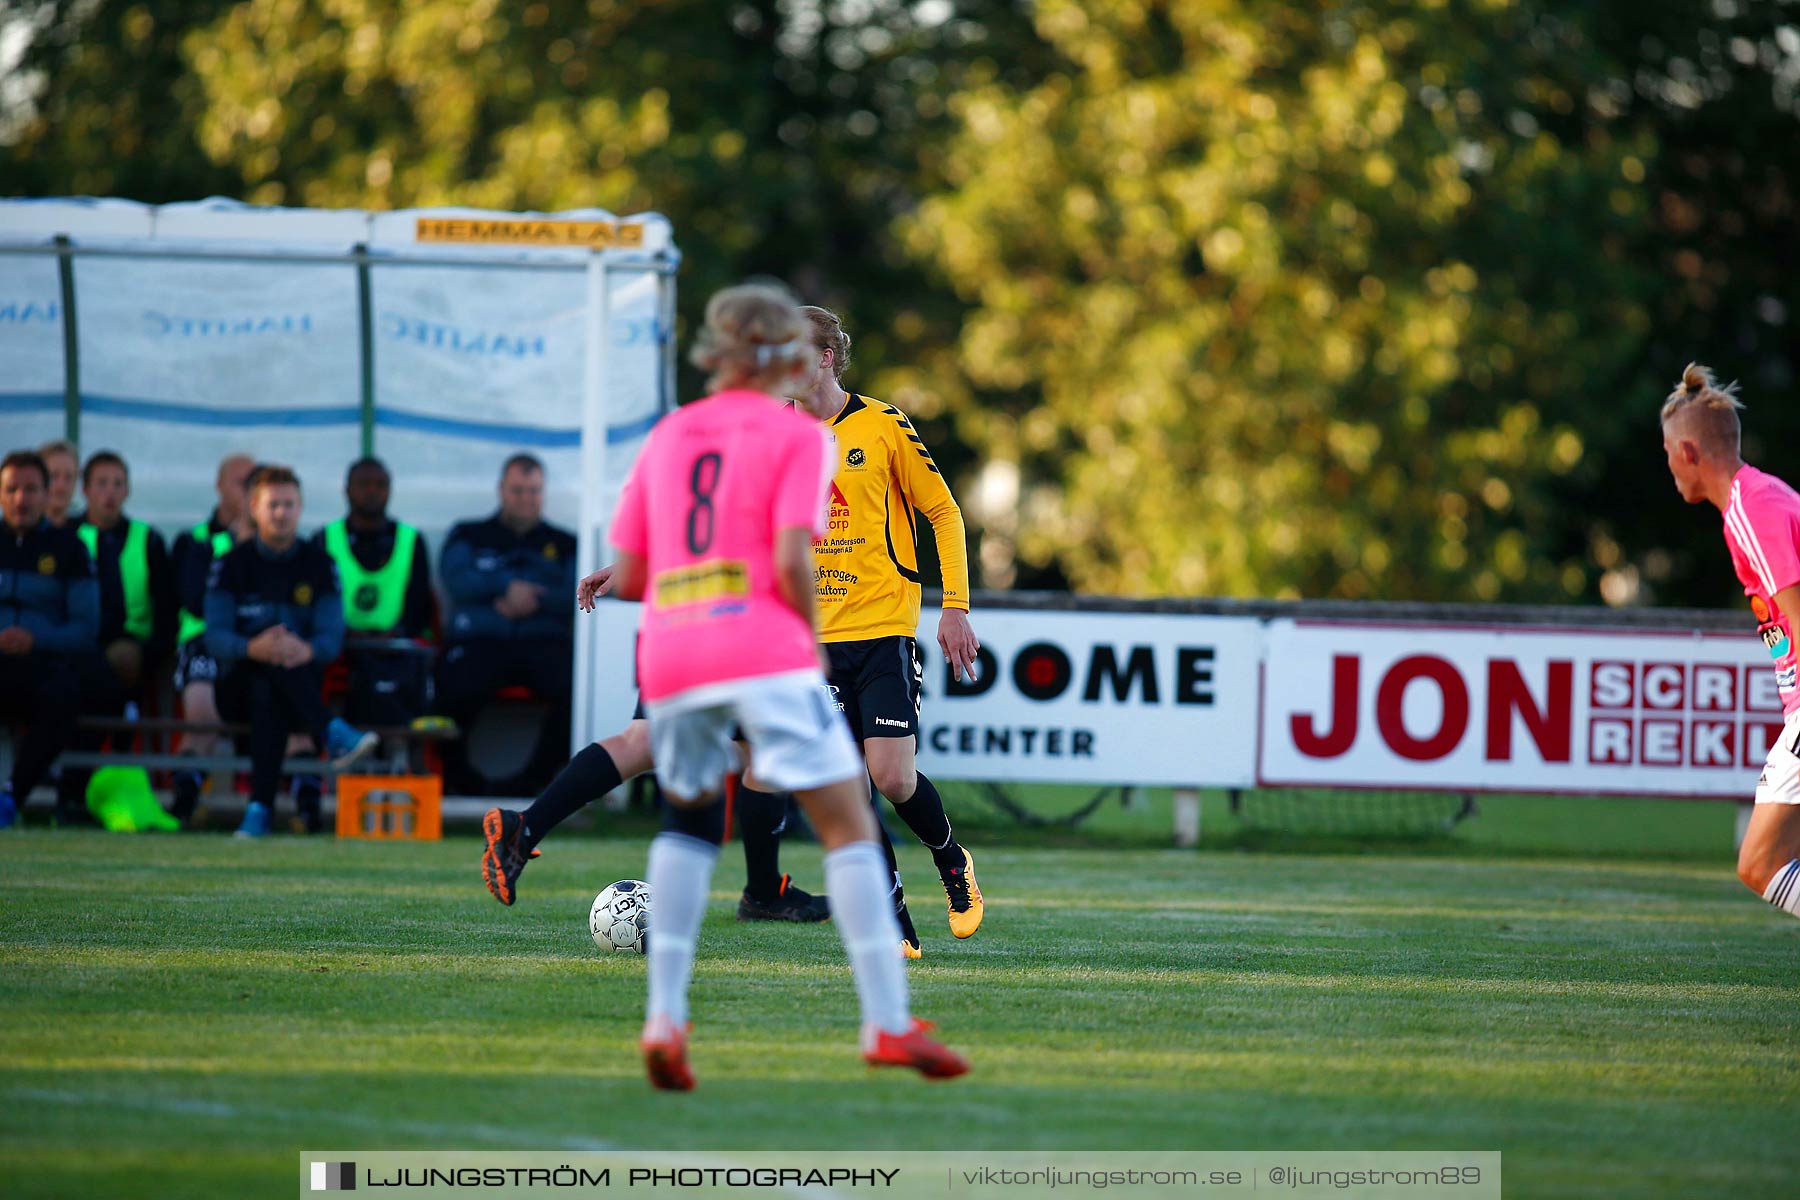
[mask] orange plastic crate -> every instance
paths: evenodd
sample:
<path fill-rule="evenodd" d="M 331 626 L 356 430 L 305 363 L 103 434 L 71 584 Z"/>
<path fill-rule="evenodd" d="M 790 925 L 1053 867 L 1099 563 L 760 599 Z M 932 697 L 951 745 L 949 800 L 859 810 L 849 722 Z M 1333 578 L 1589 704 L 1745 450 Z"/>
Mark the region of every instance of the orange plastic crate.
<path fill-rule="evenodd" d="M 442 777 L 432 775 L 339 775 L 337 783 L 336 835 L 341 838 L 441 840 Z"/>

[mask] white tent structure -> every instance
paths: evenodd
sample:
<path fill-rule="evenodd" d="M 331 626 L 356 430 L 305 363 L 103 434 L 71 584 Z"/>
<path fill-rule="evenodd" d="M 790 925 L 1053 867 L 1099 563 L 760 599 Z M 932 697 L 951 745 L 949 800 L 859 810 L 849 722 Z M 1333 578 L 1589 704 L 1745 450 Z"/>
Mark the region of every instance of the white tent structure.
<path fill-rule="evenodd" d="M 582 571 L 598 564 L 619 486 L 651 426 L 673 403 L 674 273 L 680 259 L 666 218 L 585 210 L 548 215 L 441 209 L 383 212 L 258 208 L 220 199 L 155 207 L 112 199 L 0 200 L 0 446 L 15 448 L 67 436 L 87 454 L 106 447 L 125 455 L 132 469 L 131 513 L 172 535 L 211 511 L 215 463 L 236 450 L 295 467 L 306 486 L 308 529 L 341 515 L 344 469 L 361 454 L 379 454 L 394 471 L 394 515 L 421 527 L 437 549 L 452 522 L 492 512 L 500 463 L 513 452 L 532 452 L 547 464 L 547 519 L 578 530 Z M 591 736 L 596 689 L 630 688 L 630 661 L 599 663 L 589 622 L 577 622 L 576 742 Z"/>

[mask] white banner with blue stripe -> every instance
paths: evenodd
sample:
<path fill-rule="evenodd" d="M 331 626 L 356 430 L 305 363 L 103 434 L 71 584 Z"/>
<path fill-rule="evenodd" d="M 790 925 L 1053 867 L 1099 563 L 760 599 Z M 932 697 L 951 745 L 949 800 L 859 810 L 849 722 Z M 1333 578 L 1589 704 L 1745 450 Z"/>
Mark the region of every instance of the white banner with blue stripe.
<path fill-rule="evenodd" d="M 451 523 L 493 511 L 500 462 L 515 452 L 535 453 L 548 467 L 547 517 L 569 528 L 581 517 L 581 435 L 591 390 L 586 376 L 591 245 L 609 244 L 608 338 L 602 361 L 606 431 L 604 513 L 647 432 L 670 400 L 667 274 L 676 257 L 666 221 L 654 214 L 623 219 L 593 210 L 545 217 L 444 210 L 376 214 L 265 209 L 219 200 L 154 208 L 115 201 L 0 201 L 0 444 L 9 449 L 62 436 L 66 418 L 64 311 L 54 237 L 68 237 L 75 298 L 81 451 L 117 450 L 132 467 L 132 514 L 172 532 L 210 511 L 215 463 L 237 450 L 295 467 L 306 486 L 308 529 L 341 516 L 343 472 L 363 447 L 362 298 L 354 249 L 367 247 L 374 449 L 394 471 L 393 514 L 440 538 Z M 568 232 L 623 231 L 630 237 L 573 245 Z"/>
<path fill-rule="evenodd" d="M 320 507 L 336 507 L 343 468 L 360 454 L 359 332 L 356 272 L 340 263 L 246 263 L 223 260 L 85 256 L 74 259 L 81 393 L 80 438 L 84 455 L 103 448 L 122 453 L 131 467 L 134 515 L 164 526 L 190 525 L 209 511 L 214 501 L 212 464 L 233 451 L 290 465 L 299 473 L 314 508 L 309 525 L 326 518 Z"/>

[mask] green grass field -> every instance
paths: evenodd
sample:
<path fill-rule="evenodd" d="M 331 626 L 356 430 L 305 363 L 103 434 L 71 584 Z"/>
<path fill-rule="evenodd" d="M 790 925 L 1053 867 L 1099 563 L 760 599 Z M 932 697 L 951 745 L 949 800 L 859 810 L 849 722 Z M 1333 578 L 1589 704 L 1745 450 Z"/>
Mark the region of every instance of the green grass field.
<path fill-rule="evenodd" d="M 1 1166 L 8 1196 L 290 1194 L 300 1149 L 532 1148 L 1435 1149 L 1502 1150 L 1508 1196 L 1790 1195 L 1800 1160 L 1800 925 L 1749 896 L 1730 872 L 1730 806 L 1499 800 L 1453 835 L 1421 848 L 1253 849 L 1209 806 L 1212 849 L 1070 849 L 964 816 L 991 905 L 981 934 L 956 944 L 920 885 L 913 886 L 928 956 L 910 968 L 916 1006 L 977 1063 L 969 1079 L 938 1085 L 862 1067 L 854 1051 L 853 991 L 832 929 L 739 925 L 730 918 L 739 865 L 729 850 L 717 878 L 694 987 L 696 1093 L 659 1095 L 642 1084 L 634 1045 L 642 1004 L 643 960 L 597 954 L 586 934 L 585 909 L 600 885 L 643 873 L 645 840 L 569 831 L 524 875 L 519 906 L 503 910 L 480 887 L 472 837 L 425 845 L 139 837 L 30 829 L 0 837 Z M 787 863 L 804 883 L 818 880 L 817 850 L 800 844 Z M 1095 836 L 1123 838 L 1155 812 L 1102 819 Z M 915 880 L 930 879 L 920 851 L 906 859 Z"/>

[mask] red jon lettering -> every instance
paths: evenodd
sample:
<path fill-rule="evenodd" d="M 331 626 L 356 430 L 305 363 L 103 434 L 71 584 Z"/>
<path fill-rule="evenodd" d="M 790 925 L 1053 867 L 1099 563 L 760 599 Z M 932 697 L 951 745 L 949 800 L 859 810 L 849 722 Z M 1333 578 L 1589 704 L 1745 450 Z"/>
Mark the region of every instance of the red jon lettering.
<path fill-rule="evenodd" d="M 1389 747 L 1400 757 L 1415 761 L 1442 759 L 1458 745 L 1467 729 L 1470 711 L 1470 703 L 1467 688 L 1456 668 L 1449 662 L 1437 656 L 1415 655 L 1398 661 L 1383 679 L 1378 690 L 1376 709 L 1378 728 Z M 1406 730 L 1403 720 L 1403 697 L 1408 684 L 1420 678 L 1429 679 L 1437 685 L 1443 700 L 1440 726 L 1429 738 L 1415 738 Z"/>
<path fill-rule="evenodd" d="M 1358 724 L 1359 658 L 1351 655 L 1338 655 L 1333 657 L 1331 725 L 1322 736 L 1317 730 L 1314 714 L 1290 714 L 1290 731 L 1295 745 L 1303 755 L 1313 758 L 1335 758 L 1347 752 L 1354 743 Z"/>
<path fill-rule="evenodd" d="M 1490 660 L 1488 667 L 1488 697 L 1486 743 L 1486 760 L 1491 761 L 1510 761 L 1512 757 L 1512 716 L 1516 711 L 1522 718 L 1544 762 L 1567 762 L 1571 761 L 1573 662 L 1553 659 L 1548 665 L 1548 689 L 1543 708 L 1537 707 L 1516 663 L 1510 660 Z"/>

